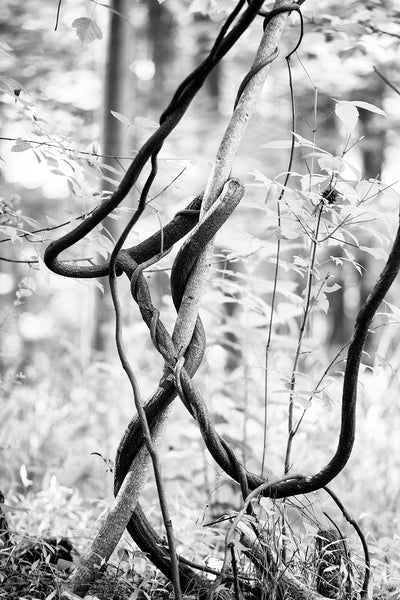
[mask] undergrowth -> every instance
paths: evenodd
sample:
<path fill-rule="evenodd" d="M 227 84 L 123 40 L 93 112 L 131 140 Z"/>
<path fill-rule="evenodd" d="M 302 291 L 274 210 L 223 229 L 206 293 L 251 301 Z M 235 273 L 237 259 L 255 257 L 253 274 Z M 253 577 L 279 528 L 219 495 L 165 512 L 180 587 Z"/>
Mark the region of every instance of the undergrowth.
<path fill-rule="evenodd" d="M 68 593 L 61 595 L 72 565 L 61 560 L 55 565 L 46 539 L 53 535 L 58 541 L 66 537 L 73 545 L 72 556 L 74 562 L 86 547 L 108 508 L 106 502 L 83 499 L 78 492 L 59 485 L 53 477 L 47 489 L 41 492 L 12 496 L 5 505 L 13 546 L 0 550 L 0 598 L 12 600 L 49 600 L 75 597 Z M 323 527 L 332 527 L 331 518 L 345 540 L 349 559 L 339 561 L 340 571 L 347 585 L 346 594 L 356 597 L 363 571 L 363 563 L 357 539 L 338 513 L 330 512 L 331 517 L 326 517 L 327 502 L 318 493 L 283 503 L 260 498 L 253 506 L 255 516 L 246 520 L 257 534 L 261 544 L 279 554 L 285 546 L 286 558 L 285 573 L 298 579 L 315 590 L 318 582 L 318 566 L 315 549 L 319 539 L 324 539 Z M 96 583 L 90 591 L 90 597 L 105 600 L 163 599 L 170 595 L 170 584 L 149 565 L 144 554 L 138 550 L 124 536 L 106 569 L 102 568 Z M 202 561 L 206 565 L 217 570 L 221 568 L 225 536 L 230 523 L 225 517 L 214 523 L 204 523 L 194 528 L 189 525 L 194 521 L 193 507 L 186 497 L 186 503 L 181 493 L 178 502 L 173 503 L 178 540 L 185 538 L 185 543 L 179 545 L 179 550 L 188 558 Z M 400 553 L 398 536 L 375 539 L 369 536 L 374 582 L 374 597 L 380 600 L 395 600 L 400 592 Z M 234 543 L 238 563 L 246 576 L 257 582 L 258 572 L 248 561 L 245 548 L 237 537 Z M 34 560 L 26 560 L 26 549 L 35 549 Z"/>

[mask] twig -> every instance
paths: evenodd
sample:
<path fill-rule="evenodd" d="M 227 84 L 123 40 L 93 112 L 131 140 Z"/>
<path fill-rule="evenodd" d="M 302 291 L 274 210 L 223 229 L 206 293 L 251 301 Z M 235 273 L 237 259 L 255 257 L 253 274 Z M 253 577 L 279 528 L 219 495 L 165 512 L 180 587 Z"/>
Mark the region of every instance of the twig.
<path fill-rule="evenodd" d="M 121 364 L 127 375 L 132 387 L 135 405 L 140 421 L 146 448 L 151 459 L 154 473 L 160 506 L 167 536 L 171 560 L 172 577 L 175 596 L 175 600 L 182 600 L 182 595 L 179 578 L 179 564 L 177 554 L 172 522 L 169 512 L 167 499 L 161 471 L 161 466 L 158 453 L 153 442 L 145 411 L 142 404 L 140 390 L 133 370 L 126 355 L 122 337 L 121 308 L 117 291 L 117 281 L 114 268 L 110 279 L 110 286 L 112 298 L 114 306 L 116 320 L 115 327 L 115 335 L 118 353 Z"/>
<path fill-rule="evenodd" d="M 374 66 L 373 69 L 375 72 L 384 82 L 389 87 L 398 95 L 400 96 L 400 89 L 398 88 L 390 81 Z"/>
<path fill-rule="evenodd" d="M 244 516 L 251 501 L 255 498 L 268 490 L 278 484 L 287 481 L 294 481 L 298 479 L 302 479 L 302 475 L 294 474 L 292 475 L 287 475 L 262 484 L 256 488 L 246 497 L 240 510 L 232 520 L 232 523 L 225 536 L 224 555 L 223 563 L 219 577 L 215 581 L 210 591 L 209 597 L 212 598 L 216 590 L 224 580 L 228 564 L 228 550 L 235 531 L 239 523 Z"/>
<path fill-rule="evenodd" d="M 315 262 L 317 245 L 316 239 L 317 239 L 323 208 L 322 204 L 318 211 L 314 235 L 314 239 L 311 243 L 311 252 L 308 269 L 308 278 L 307 285 L 306 300 L 303 312 L 303 317 L 301 322 L 294 361 L 292 369 L 290 384 L 289 410 L 288 419 L 288 438 L 287 442 L 284 467 L 286 475 L 289 471 L 290 467 L 291 450 L 293 441 L 295 434 L 295 430 L 293 424 L 294 396 L 296 381 L 296 374 L 307 322 L 311 305 L 311 296 L 313 276 L 313 271 Z"/>
<path fill-rule="evenodd" d="M 235 546 L 233 542 L 229 542 L 229 546 L 231 554 L 231 561 L 233 577 L 234 589 L 234 594 L 235 600 L 240 600 L 240 592 L 238 580 L 238 575 L 237 562 L 235 552 Z"/>
<path fill-rule="evenodd" d="M 57 31 L 59 20 L 61 6 L 62 0 L 59 0 L 58 3 L 56 17 L 56 19 L 54 31 Z"/>
<path fill-rule="evenodd" d="M 206 188 L 202 204 L 202 216 L 209 209 L 221 193 L 224 185 L 229 178 L 235 158 L 251 117 L 254 111 L 263 86 L 268 74 L 271 63 L 266 61 L 273 53 L 282 34 L 288 13 L 283 11 L 268 22 L 260 44 L 251 70 L 254 74 L 246 84 L 238 101 L 220 144 Z M 184 323 L 189 334 L 193 333 L 199 301 L 191 302 L 191 285 L 198 279 L 203 280 L 213 253 L 213 246 L 211 242 L 199 258 L 188 282 L 187 289 L 180 308 L 177 324 Z M 285 0 L 277 0 L 274 5 L 274 9 L 281 10 L 285 4 Z M 265 65 L 260 70 L 259 65 Z"/>
<path fill-rule="evenodd" d="M 88 151 L 80 150 L 68 147 L 64 147 L 61 142 L 57 143 L 51 142 L 47 142 L 35 140 L 21 138 L 5 137 L 0 137 L 0 140 L 17 142 L 19 141 L 30 144 L 36 144 L 36 149 L 42 146 L 53 148 L 60 150 L 66 153 L 68 152 L 72 154 L 80 154 L 86 156 L 90 156 L 96 158 L 103 158 L 119 160 L 132 160 L 132 156 L 124 156 L 110 155 L 100 154 L 93 151 Z"/>
<path fill-rule="evenodd" d="M 281 245 L 281 237 L 279 236 L 277 240 L 277 251 L 274 274 L 270 316 L 268 327 L 268 335 L 265 350 L 265 356 L 264 395 L 264 419 L 263 442 L 263 448 L 261 466 L 261 477 L 263 477 L 267 446 L 268 392 L 268 367 L 269 351 L 271 343 L 273 319 L 276 297 Z M 302 30 L 300 40 L 296 47 L 286 58 L 288 70 L 291 108 L 291 146 L 287 171 L 281 192 L 277 201 L 277 224 L 280 231 L 281 225 L 281 216 L 280 203 L 284 197 L 291 173 L 294 155 L 295 143 L 295 103 L 294 92 L 290 62 L 291 54 L 297 49 L 302 37 Z"/>
<path fill-rule="evenodd" d="M 6 257 L 0 256 L 0 261 L 9 262 L 9 263 L 26 264 L 38 264 L 40 260 L 36 259 L 29 259 L 23 260 L 11 259 Z M 61 261 L 63 262 L 74 263 L 86 261 L 92 261 L 94 257 L 82 257 L 75 259 L 71 259 L 67 261 Z"/>
<path fill-rule="evenodd" d="M 86 213 L 82 214 L 75 218 L 56 225 L 39 229 L 29 232 L 25 232 L 16 236 L 16 237 L 21 238 L 27 238 L 33 235 L 44 232 L 48 232 L 64 227 L 71 224 L 76 221 L 82 220 L 88 217 L 95 209 L 93 209 Z M 9 241 L 13 241 L 13 239 L 11 238 L 0 239 L 0 244 Z"/>
<path fill-rule="evenodd" d="M 337 505 L 345 518 L 352 526 L 356 531 L 361 543 L 363 549 L 364 555 L 365 569 L 363 582 L 361 591 L 360 595 L 362 599 L 367 598 L 371 571 L 371 565 L 369 551 L 367 543 L 365 537 L 358 524 L 349 513 L 348 513 L 343 504 L 338 497 L 327 485 L 323 488 L 334 501 Z"/>

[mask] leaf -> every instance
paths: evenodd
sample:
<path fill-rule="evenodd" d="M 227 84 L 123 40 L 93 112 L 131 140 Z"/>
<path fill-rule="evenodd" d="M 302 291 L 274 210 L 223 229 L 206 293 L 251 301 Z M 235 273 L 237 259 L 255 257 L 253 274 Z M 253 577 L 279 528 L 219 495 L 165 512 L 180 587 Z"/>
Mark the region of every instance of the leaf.
<path fill-rule="evenodd" d="M 275 141 L 269 142 L 260 146 L 260 148 L 269 149 L 286 149 L 291 148 L 292 144 L 292 140 L 279 140 Z M 294 142 L 294 147 L 298 147 L 300 146 L 299 142 Z"/>
<path fill-rule="evenodd" d="M 58 168 L 59 164 L 57 160 L 52 157 L 48 156 L 46 158 L 47 166 L 51 168 Z"/>
<path fill-rule="evenodd" d="M 325 156 L 318 159 L 318 163 L 321 169 L 329 172 L 335 172 L 339 173 L 344 170 L 344 166 L 343 161 L 340 157 L 335 156 Z"/>
<path fill-rule="evenodd" d="M 25 215 L 21 215 L 21 218 L 29 225 L 30 225 L 35 228 L 40 228 L 40 223 L 36 220 Z"/>
<path fill-rule="evenodd" d="M 82 17 L 74 20 L 71 26 L 76 29 L 76 32 L 78 37 L 82 43 L 91 43 L 97 39 L 102 39 L 103 35 L 101 30 L 97 24 L 91 19 L 86 17 Z"/>
<path fill-rule="evenodd" d="M 215 413 L 217 414 L 214 414 L 214 424 L 218 425 L 219 424 L 226 424 L 230 422 L 222 415 L 220 414 Z"/>
<path fill-rule="evenodd" d="M 287 322 L 288 319 L 299 316 L 301 313 L 301 307 L 292 304 L 288 302 L 280 302 L 277 307 L 277 314 L 283 321 Z"/>
<path fill-rule="evenodd" d="M 380 186 L 376 180 L 361 180 L 356 186 L 356 191 L 359 196 L 360 200 L 364 203 L 371 200 L 376 199 L 381 192 Z"/>
<path fill-rule="evenodd" d="M 32 291 L 32 292 L 36 290 L 36 285 L 35 280 L 30 277 L 25 277 L 19 282 L 19 286 L 22 290 L 22 288 L 27 289 Z"/>
<path fill-rule="evenodd" d="M 0 42 L 0 52 L 4 54 L 6 56 L 10 58 L 15 58 L 12 56 L 13 50 L 9 45 L 7 42 Z"/>
<path fill-rule="evenodd" d="M 338 181 L 335 186 L 335 189 L 345 198 L 353 204 L 359 201 L 359 196 L 357 192 L 352 186 L 347 183 L 343 181 Z"/>
<path fill-rule="evenodd" d="M 23 152 L 30 149 L 31 147 L 29 143 L 21 139 L 17 139 L 16 142 L 11 149 L 12 152 Z"/>
<path fill-rule="evenodd" d="M 375 259 L 380 260 L 386 260 L 387 258 L 387 251 L 382 248 L 373 248 L 365 246 L 360 246 L 359 249 L 373 256 Z"/>
<path fill-rule="evenodd" d="M 0 226 L 0 233 L 1 233 L 10 238 L 12 244 L 13 243 L 20 238 L 17 229 L 13 227 L 4 225 L 5 226 Z"/>
<path fill-rule="evenodd" d="M 293 393 L 293 398 L 302 408 L 306 410 L 310 408 L 312 404 L 310 397 L 311 393 L 306 397 L 300 393 Z"/>
<path fill-rule="evenodd" d="M 295 239 L 299 237 L 299 227 L 298 223 L 294 220 L 290 221 L 291 220 L 287 220 L 281 222 L 280 232 L 276 234 L 277 239 L 284 239 L 291 240 Z"/>
<path fill-rule="evenodd" d="M 293 132 L 293 134 L 301 147 L 302 146 L 313 148 L 317 150 L 323 154 L 329 154 L 328 152 L 322 149 L 315 145 L 315 143 L 303 137 L 297 133 Z"/>
<path fill-rule="evenodd" d="M 399 319 L 400 319 L 400 307 L 399 307 L 384 300 L 384 302 L 391 311 L 393 315 Z"/>
<path fill-rule="evenodd" d="M 350 169 L 355 176 L 357 181 L 361 179 L 361 171 L 348 161 L 344 160 L 343 159 L 344 164 Z"/>
<path fill-rule="evenodd" d="M 222 11 L 231 12 L 232 4 L 231 0 L 193 0 L 190 4 L 189 12 L 194 13 L 199 12 L 206 15 L 213 14 L 219 15 Z M 157 1 L 161 4 L 160 0 Z"/>
<path fill-rule="evenodd" d="M 315 397 L 320 397 L 324 405 L 327 409 L 330 409 L 335 403 L 335 399 L 326 389 L 322 391 L 322 393 L 316 395 Z"/>
<path fill-rule="evenodd" d="M 302 177 L 300 181 L 302 191 L 308 191 L 310 187 L 313 188 L 317 186 L 319 191 L 322 186 L 326 186 L 330 181 L 330 177 L 325 175 L 313 174 L 311 176 L 308 174 Z M 318 197 L 319 199 L 320 194 L 319 192 Z"/>
<path fill-rule="evenodd" d="M 20 476 L 22 483 L 25 488 L 29 487 L 33 482 L 33 481 L 28 478 L 26 466 L 23 463 L 20 468 Z"/>
<path fill-rule="evenodd" d="M 333 285 L 328 285 L 327 281 L 323 286 L 323 288 L 322 288 L 325 294 L 328 293 L 333 293 L 338 290 L 341 289 L 342 286 L 336 283 L 331 284 Z"/>
<path fill-rule="evenodd" d="M 293 257 L 293 263 L 298 266 L 306 268 L 308 268 L 309 264 L 309 260 L 301 256 L 295 255 Z"/>
<path fill-rule="evenodd" d="M 249 175 L 253 176 L 255 178 L 255 182 L 250 184 L 251 185 L 261 185 L 270 188 L 271 184 L 273 183 L 271 179 L 264 175 L 262 172 L 255 168 L 253 168 L 249 173 Z"/>
<path fill-rule="evenodd" d="M 342 266 L 344 264 L 342 259 L 339 257 L 334 256 L 330 256 L 330 258 L 334 263 L 334 264 L 338 266 Z"/>
<path fill-rule="evenodd" d="M 156 129 L 160 126 L 159 125 L 158 123 L 150 119 L 142 117 L 136 117 L 134 120 L 134 125 L 139 128 L 147 131 L 151 131 Z"/>
<path fill-rule="evenodd" d="M 128 127 L 132 125 L 132 124 L 128 118 L 122 114 L 116 111 L 110 110 L 112 111 L 110 111 L 113 116 Z"/>
<path fill-rule="evenodd" d="M 328 299 L 325 294 L 326 293 L 320 292 L 314 299 L 315 304 L 313 308 L 321 310 L 326 314 L 328 311 L 329 307 L 329 303 Z"/>
<path fill-rule="evenodd" d="M 37 257 L 38 261 L 38 265 L 40 274 L 44 285 L 49 286 L 50 282 L 50 272 L 42 259 L 39 256 Z"/>
<path fill-rule="evenodd" d="M 356 127 L 359 115 L 358 111 L 352 102 L 346 101 L 337 101 L 335 108 L 336 115 L 349 131 L 352 131 Z"/>
<path fill-rule="evenodd" d="M 15 80 L 16 79 L 1 76 L 0 79 L 0 89 L 14 97 L 15 97 L 15 90 L 21 90 L 21 87 L 20 83 Z"/>
<path fill-rule="evenodd" d="M 367 102 L 361 101 L 352 101 L 352 104 L 358 107 L 363 109 L 386 117 L 386 113 L 381 109 L 374 105 Z"/>

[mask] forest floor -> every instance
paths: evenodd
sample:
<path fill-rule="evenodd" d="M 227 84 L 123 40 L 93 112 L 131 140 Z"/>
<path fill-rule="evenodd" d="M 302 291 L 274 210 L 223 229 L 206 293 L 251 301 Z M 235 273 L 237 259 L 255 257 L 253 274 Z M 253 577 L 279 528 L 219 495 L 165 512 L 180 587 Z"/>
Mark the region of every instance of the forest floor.
<path fill-rule="evenodd" d="M 109 506 L 105 501 L 90 500 L 71 490 L 54 483 L 49 488 L 38 492 L 11 495 L 3 505 L 3 525 L 0 522 L 0 600 L 79 600 L 78 596 L 66 592 L 68 576 L 93 538 Z M 174 597 L 171 585 L 148 561 L 146 555 L 134 546 L 129 536 L 123 536 L 106 568 L 100 570 L 99 576 L 88 593 L 87 600 L 166 600 Z M 389 514 L 385 513 L 386 519 L 380 516 L 381 531 L 364 528 L 370 553 L 372 578 L 369 597 L 378 600 L 398 600 L 400 596 L 400 549 L 397 522 L 393 514 L 389 525 Z M 179 551 L 191 558 L 195 558 L 214 568 L 219 568 L 220 562 L 208 562 L 222 557 L 225 527 L 193 527 L 193 516 L 181 500 L 176 521 L 180 526 L 176 534 L 181 544 Z M 313 524 L 307 520 L 307 507 L 301 503 L 299 513 L 308 529 L 300 535 L 298 530 L 293 530 L 289 541 L 290 558 L 282 572 L 291 574 L 311 589 L 316 589 L 316 574 L 318 569 L 315 555 L 317 539 L 321 539 L 318 520 Z M 346 561 L 340 561 L 340 572 L 351 581 L 351 599 L 356 600 L 365 574 L 365 557 L 360 553 L 359 540 L 353 539 L 349 531 L 343 529 L 341 540 L 347 542 Z M 282 542 L 282 531 L 277 528 L 262 530 L 261 536 L 265 543 L 274 548 Z M 242 547 L 238 541 L 237 550 L 242 559 L 248 560 Z M 1 536 L 4 521 L 8 521 L 6 538 Z M 294 503 L 291 507 L 292 518 L 297 514 Z M 278 513 L 273 512 L 274 522 Z M 337 598 L 346 597 L 338 593 Z"/>
<path fill-rule="evenodd" d="M 75 550 L 67 539 L 54 539 L 25 538 L 23 542 L 0 550 L 0 600 L 78 600 L 82 598 L 68 591 L 67 583 L 69 575 L 77 558 Z M 120 568 L 114 564 L 109 564 L 100 574 L 84 599 L 90 600 L 167 600 L 173 597 L 172 586 L 165 578 L 152 569 L 140 576 L 133 568 L 127 570 L 125 565 Z M 368 597 L 375 600 L 399 600 L 398 589 L 395 581 L 391 583 L 387 581 L 385 586 L 374 584 Z M 351 598 L 356 600 L 360 594 L 353 588 L 351 592 L 347 591 L 338 592 L 334 597 L 338 600 Z"/>
<path fill-rule="evenodd" d="M 36 550 L 26 557 L 26 549 L 21 556 L 21 550 L 17 547 L 7 549 L 0 552 L 0 600 L 72 600 L 80 598 L 65 589 L 72 563 L 62 558 L 55 563 L 53 554 L 49 553 L 46 544 L 42 544 L 40 548 L 41 554 L 36 557 L 39 547 L 36 538 L 25 542 L 25 550 L 28 544 Z M 143 578 L 139 578 L 136 573 L 119 572 L 117 568 L 110 566 L 101 573 L 86 597 L 91 600 L 137 600 L 141 598 L 149 598 L 151 590 L 150 581 L 142 588 Z M 151 594 L 152 599 L 156 597 L 160 600 L 169 596 L 168 583 L 158 578 L 157 588 Z"/>

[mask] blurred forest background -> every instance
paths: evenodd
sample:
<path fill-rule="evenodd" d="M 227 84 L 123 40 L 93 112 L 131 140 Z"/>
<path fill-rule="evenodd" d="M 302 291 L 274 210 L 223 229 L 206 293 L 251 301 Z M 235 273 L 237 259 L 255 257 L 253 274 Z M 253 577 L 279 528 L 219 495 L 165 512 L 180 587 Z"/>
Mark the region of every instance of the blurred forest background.
<path fill-rule="evenodd" d="M 88 542 L 112 496 L 111 471 L 117 444 L 133 412 L 132 394 L 115 354 L 108 282 L 67 280 L 50 273 L 41 261 L 47 244 L 102 200 L 120 179 L 135 152 L 152 131 L 179 82 L 204 58 L 232 1 L 113 0 L 110 9 L 98 2 L 63 0 L 56 31 L 57 2 L 3 0 L 0 8 L 1 193 L 0 206 L 0 380 L 0 479 L 14 527 L 19 533 L 74 532 L 81 546 Z M 354 182 L 369 182 L 368 207 L 357 215 L 356 231 L 321 249 L 318 268 L 330 278 L 330 287 L 310 319 L 299 381 L 298 414 L 307 409 L 293 444 L 293 471 L 307 472 L 326 461 L 336 447 L 344 355 L 337 353 L 350 339 L 355 316 L 381 270 L 399 214 L 400 97 L 374 72 L 374 66 L 395 84 L 399 82 L 400 12 L 395 2 L 308 0 L 304 3 L 305 36 L 297 57 L 292 58 L 297 133 L 333 155 L 347 157 L 340 192 L 347 195 Z M 291 124 L 291 111 L 285 55 L 295 44 L 299 33 L 295 14 L 285 34 L 280 58 L 274 63 L 232 174 L 246 184 L 245 200 L 218 238 L 213 272 L 202 306 L 208 339 L 206 358 L 197 378 L 220 430 L 238 450 L 249 469 L 259 470 L 263 451 L 265 357 L 276 251 L 272 220 L 273 182 L 287 170 Z M 399 529 L 400 476 L 399 347 L 399 286 L 396 282 L 368 340 L 360 381 L 356 448 L 350 462 L 333 487 L 366 531 L 375 559 L 382 566 L 389 560 L 400 568 Z M 263 26 L 260 18 L 216 69 L 163 149 L 153 200 L 130 242 L 135 243 L 148 236 L 204 188 L 218 144 L 231 113 L 238 86 L 251 65 Z M 239 504 L 236 487 L 215 468 L 191 419 L 177 403 L 160 454 L 181 543 L 191 547 L 194 527 Z M 298 334 L 306 241 L 288 223 L 282 238 L 282 266 L 269 361 L 271 369 L 266 471 L 282 473 L 287 439 L 287 383 L 281 373 L 290 377 Z M 128 285 L 123 283 L 125 341 L 145 398 L 154 388 L 163 363 L 148 340 L 148 332 L 128 298 Z M 103 230 L 89 236 L 83 255 L 94 261 L 107 255 L 138 194 L 135 190 Z M 153 296 L 166 324 L 172 323 L 174 311 L 168 291 L 171 256 L 147 275 Z M 365 101 L 384 111 L 358 109 L 358 121 L 351 140 L 335 108 L 335 101 Z M 296 153 L 294 186 L 309 173 L 305 154 Z M 149 506 L 156 505 L 152 482 L 145 491 Z M 317 511 L 327 510 L 328 501 L 321 496 Z M 89 28 L 82 32 L 82 18 L 91 20 Z M 323 387 L 317 383 L 330 364 Z"/>

